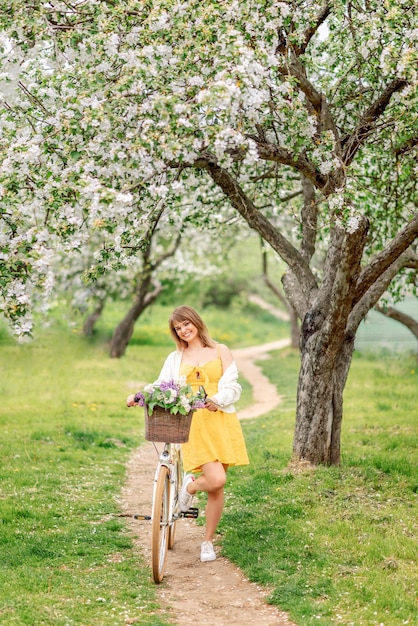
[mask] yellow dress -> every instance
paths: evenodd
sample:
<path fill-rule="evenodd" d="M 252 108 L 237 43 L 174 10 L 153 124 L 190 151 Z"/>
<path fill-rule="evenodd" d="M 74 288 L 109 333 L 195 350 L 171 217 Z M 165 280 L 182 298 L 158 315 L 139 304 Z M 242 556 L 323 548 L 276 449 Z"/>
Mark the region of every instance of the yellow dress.
<path fill-rule="evenodd" d="M 186 472 L 200 471 L 203 464 L 214 461 L 218 461 L 229 466 L 236 465 L 245 465 L 249 463 L 246 447 L 240 424 L 236 413 L 226 413 L 219 409 L 215 412 L 207 409 L 198 409 L 193 415 L 188 443 L 182 444 L 184 468 Z M 209 398 L 218 392 L 218 382 L 222 375 L 222 365 L 221 358 L 219 357 L 201 366 L 194 366 L 182 362 L 180 369 L 180 375 L 185 377 L 196 394 L 200 386 L 203 385 Z"/>

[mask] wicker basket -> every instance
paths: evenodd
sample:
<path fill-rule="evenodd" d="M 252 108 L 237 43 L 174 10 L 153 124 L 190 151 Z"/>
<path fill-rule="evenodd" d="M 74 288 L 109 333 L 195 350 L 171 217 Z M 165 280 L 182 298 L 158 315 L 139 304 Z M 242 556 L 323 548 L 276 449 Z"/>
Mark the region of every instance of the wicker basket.
<path fill-rule="evenodd" d="M 149 415 L 147 405 L 144 406 L 145 422 L 145 436 L 146 440 L 156 442 L 185 443 L 188 441 L 193 411 L 191 411 L 186 415 L 177 414 L 173 415 L 168 410 L 161 407 L 155 406 L 151 415 Z"/>

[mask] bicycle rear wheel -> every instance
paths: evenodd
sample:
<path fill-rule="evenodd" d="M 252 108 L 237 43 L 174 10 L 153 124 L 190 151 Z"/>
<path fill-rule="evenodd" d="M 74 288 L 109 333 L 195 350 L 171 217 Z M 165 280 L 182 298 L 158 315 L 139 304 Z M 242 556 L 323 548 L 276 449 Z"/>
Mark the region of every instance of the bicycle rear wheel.
<path fill-rule="evenodd" d="M 163 580 L 167 554 L 169 526 L 170 486 L 169 471 L 166 466 L 161 466 L 159 471 L 155 488 L 154 497 L 152 519 L 152 547 L 151 551 L 152 557 L 152 569 L 154 582 L 158 584 Z"/>

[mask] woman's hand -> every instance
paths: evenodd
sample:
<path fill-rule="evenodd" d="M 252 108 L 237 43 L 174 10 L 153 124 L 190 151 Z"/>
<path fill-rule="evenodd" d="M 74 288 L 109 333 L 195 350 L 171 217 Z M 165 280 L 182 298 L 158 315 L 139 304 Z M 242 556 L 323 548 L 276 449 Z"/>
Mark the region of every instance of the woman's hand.
<path fill-rule="evenodd" d="M 205 403 L 205 408 L 209 410 L 209 411 L 216 412 L 218 409 L 217 405 L 211 400 L 209 399 L 207 399 Z"/>
<path fill-rule="evenodd" d="M 135 399 L 135 394 L 132 394 L 127 397 L 126 404 L 128 407 L 137 406 L 138 403 L 136 403 L 134 397 Z"/>

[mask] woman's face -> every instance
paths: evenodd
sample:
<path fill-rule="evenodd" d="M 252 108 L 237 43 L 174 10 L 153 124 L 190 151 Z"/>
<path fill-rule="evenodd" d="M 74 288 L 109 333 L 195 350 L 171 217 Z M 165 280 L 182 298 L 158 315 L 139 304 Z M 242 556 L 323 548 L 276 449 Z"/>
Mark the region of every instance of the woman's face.
<path fill-rule="evenodd" d="M 177 334 L 179 338 L 188 343 L 198 336 L 198 330 L 196 326 L 192 322 L 188 320 L 182 320 L 184 321 L 174 323 L 174 329 Z"/>

